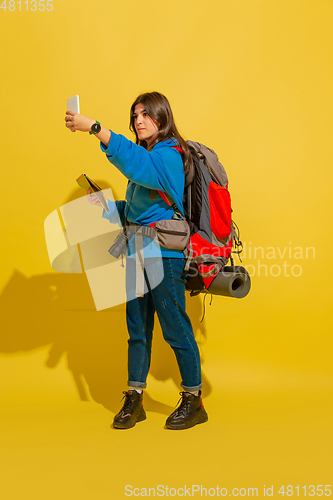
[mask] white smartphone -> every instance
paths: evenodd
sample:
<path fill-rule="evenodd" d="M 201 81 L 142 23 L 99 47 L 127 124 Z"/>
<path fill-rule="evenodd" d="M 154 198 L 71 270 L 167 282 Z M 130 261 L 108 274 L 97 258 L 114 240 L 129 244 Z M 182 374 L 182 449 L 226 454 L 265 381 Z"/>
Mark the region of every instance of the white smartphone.
<path fill-rule="evenodd" d="M 67 111 L 72 111 L 78 113 L 80 113 L 79 98 L 78 94 L 67 99 Z"/>

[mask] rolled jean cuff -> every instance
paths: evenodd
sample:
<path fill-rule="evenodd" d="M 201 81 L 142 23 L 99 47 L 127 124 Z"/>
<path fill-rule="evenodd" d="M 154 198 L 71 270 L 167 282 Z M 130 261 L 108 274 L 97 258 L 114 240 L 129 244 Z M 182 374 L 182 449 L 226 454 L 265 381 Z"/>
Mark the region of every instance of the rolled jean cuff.
<path fill-rule="evenodd" d="M 144 389 L 147 387 L 147 384 L 142 382 L 129 381 L 127 382 L 128 386 L 136 387 Z"/>
<path fill-rule="evenodd" d="M 196 386 L 193 386 L 189 387 L 182 384 L 180 384 L 182 388 L 186 391 L 191 392 L 196 391 L 202 388 L 202 383 Z"/>

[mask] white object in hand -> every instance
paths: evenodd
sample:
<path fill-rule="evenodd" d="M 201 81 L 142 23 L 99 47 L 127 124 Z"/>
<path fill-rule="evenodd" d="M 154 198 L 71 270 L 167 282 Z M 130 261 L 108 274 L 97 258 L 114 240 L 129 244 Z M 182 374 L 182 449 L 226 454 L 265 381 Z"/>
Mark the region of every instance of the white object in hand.
<path fill-rule="evenodd" d="M 67 111 L 72 111 L 76 113 L 80 113 L 79 97 L 78 94 L 67 99 Z"/>

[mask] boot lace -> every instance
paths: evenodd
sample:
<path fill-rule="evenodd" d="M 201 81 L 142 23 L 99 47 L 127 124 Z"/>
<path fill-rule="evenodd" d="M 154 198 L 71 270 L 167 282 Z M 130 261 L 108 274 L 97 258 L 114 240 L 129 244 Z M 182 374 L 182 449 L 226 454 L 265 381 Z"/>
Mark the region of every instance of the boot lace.
<path fill-rule="evenodd" d="M 124 396 L 123 397 L 121 400 L 121 401 L 125 399 L 122 409 L 121 409 L 120 413 L 124 416 L 127 414 L 131 414 L 135 401 L 133 397 L 133 395 L 126 391 L 123 391 Z"/>
<path fill-rule="evenodd" d="M 185 394 L 188 394 L 184 391 L 179 393 L 181 397 L 178 401 L 176 406 L 177 406 L 181 400 L 181 402 L 178 408 L 173 412 L 173 416 L 176 418 L 184 418 L 188 415 L 189 411 L 190 400 L 188 396 Z"/>

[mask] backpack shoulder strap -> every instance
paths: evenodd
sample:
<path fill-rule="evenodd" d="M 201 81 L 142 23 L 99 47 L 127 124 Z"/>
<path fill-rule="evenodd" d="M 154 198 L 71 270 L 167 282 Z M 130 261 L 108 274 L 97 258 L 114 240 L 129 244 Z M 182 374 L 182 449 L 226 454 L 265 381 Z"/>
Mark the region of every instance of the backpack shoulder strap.
<path fill-rule="evenodd" d="M 150 193 L 150 199 L 155 201 L 156 197 L 156 191 L 167 204 L 168 205 L 172 207 L 176 215 L 182 219 L 184 219 L 184 217 L 181 213 L 171 197 L 165 192 L 160 190 L 152 190 L 151 188 Z M 182 154 L 184 152 L 183 149 L 177 146 L 173 146 L 172 148 L 178 151 Z"/>

